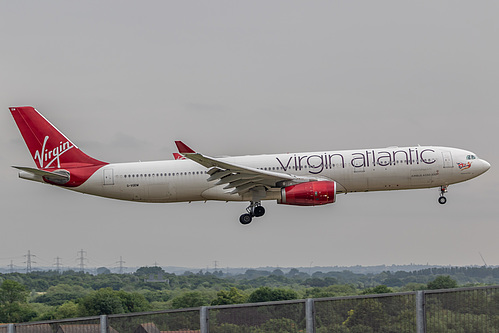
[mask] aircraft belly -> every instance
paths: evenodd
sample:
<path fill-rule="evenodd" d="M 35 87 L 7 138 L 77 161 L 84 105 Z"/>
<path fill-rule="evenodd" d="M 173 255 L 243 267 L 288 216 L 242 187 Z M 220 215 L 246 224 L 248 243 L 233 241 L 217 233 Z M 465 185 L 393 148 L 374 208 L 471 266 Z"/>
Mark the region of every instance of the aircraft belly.
<path fill-rule="evenodd" d="M 148 185 L 147 188 L 148 193 L 147 197 L 147 201 L 160 202 L 170 200 L 176 200 L 176 192 L 173 184 L 169 184 L 165 182 L 166 183 L 153 183 Z"/>
<path fill-rule="evenodd" d="M 429 186 L 434 183 L 435 179 L 436 178 L 437 178 L 439 173 L 437 172 L 432 168 L 417 168 L 411 170 L 410 181 L 411 181 L 411 185 L 416 186 L 428 187 Z"/>
<path fill-rule="evenodd" d="M 354 192 L 377 191 L 392 190 L 425 187 L 430 187 L 425 183 L 412 184 L 414 182 L 411 178 L 411 170 L 408 168 L 404 168 L 401 166 L 399 170 L 394 170 L 393 168 L 381 167 L 377 167 L 365 168 L 364 171 L 338 173 L 330 176 L 331 178 L 341 184 L 346 190 L 346 192 Z M 427 182 L 426 178 L 424 181 Z"/>
<path fill-rule="evenodd" d="M 220 185 L 218 186 L 214 186 L 209 188 L 202 192 L 201 196 L 202 196 L 204 200 L 209 200 L 230 201 L 241 201 L 243 200 L 242 196 L 241 196 L 237 194 L 230 194 L 231 190 L 225 190 L 223 189 L 224 185 Z"/>

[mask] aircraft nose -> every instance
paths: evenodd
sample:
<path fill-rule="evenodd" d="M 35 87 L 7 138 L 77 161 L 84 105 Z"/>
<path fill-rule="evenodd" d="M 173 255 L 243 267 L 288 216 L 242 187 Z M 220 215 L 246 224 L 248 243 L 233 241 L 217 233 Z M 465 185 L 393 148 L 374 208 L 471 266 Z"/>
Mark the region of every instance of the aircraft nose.
<path fill-rule="evenodd" d="M 482 168 L 482 173 L 483 173 L 489 170 L 491 165 L 487 161 L 483 160 L 481 160 L 482 167 L 481 170 Z"/>

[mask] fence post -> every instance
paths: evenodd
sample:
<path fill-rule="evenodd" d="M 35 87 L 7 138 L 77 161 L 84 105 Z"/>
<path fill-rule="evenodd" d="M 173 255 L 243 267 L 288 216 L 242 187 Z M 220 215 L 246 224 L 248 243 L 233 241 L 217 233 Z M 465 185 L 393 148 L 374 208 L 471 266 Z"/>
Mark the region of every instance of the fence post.
<path fill-rule="evenodd" d="M 7 328 L 7 332 L 10 333 L 15 333 L 15 324 L 8 324 Z"/>
<path fill-rule="evenodd" d="M 108 328 L 107 319 L 107 315 L 101 315 L 100 318 L 100 333 L 107 333 L 107 326 Z"/>
<path fill-rule="evenodd" d="M 419 333 L 426 333 L 426 329 L 425 310 L 425 295 L 424 291 L 417 291 L 416 294 L 416 332 Z"/>
<path fill-rule="evenodd" d="M 305 307 L 306 317 L 306 332 L 309 333 L 315 333 L 315 312 L 314 299 L 310 298 L 306 299 Z"/>
<path fill-rule="evenodd" d="M 208 312 L 208 307 L 204 306 L 200 308 L 200 333 L 209 333 L 209 328 L 208 319 L 209 321 Z"/>

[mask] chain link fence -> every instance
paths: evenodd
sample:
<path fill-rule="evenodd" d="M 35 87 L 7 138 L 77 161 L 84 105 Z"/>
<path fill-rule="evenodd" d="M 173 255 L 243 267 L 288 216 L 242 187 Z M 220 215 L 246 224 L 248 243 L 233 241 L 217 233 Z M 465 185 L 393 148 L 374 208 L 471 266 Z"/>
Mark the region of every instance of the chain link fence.
<path fill-rule="evenodd" d="M 216 333 L 227 333 L 231 332 L 252 333 L 277 332 L 305 332 L 306 328 L 306 304 L 305 300 L 295 301 L 261 303 L 255 306 L 255 304 L 211 307 L 208 310 L 209 332 Z"/>
<path fill-rule="evenodd" d="M 65 320 L 41 322 L 15 324 L 13 332 L 6 331 L 6 333 L 100 333 L 101 317 L 89 317 L 87 318 L 69 319 Z"/>
<path fill-rule="evenodd" d="M 472 333 L 484 332 L 491 333 L 499 333 L 499 287 L 486 287 L 482 288 L 468 288 L 459 290 L 441 291 L 425 291 L 425 317 L 427 332 L 439 332 Z"/>
<path fill-rule="evenodd" d="M 110 315 L 107 319 L 108 333 L 112 333 L 116 331 L 120 333 L 143 333 L 176 332 L 200 332 L 200 309 L 189 309 L 187 310 L 179 310 L 165 311 L 149 313 L 122 315 Z"/>
<path fill-rule="evenodd" d="M 114 315 L 66 320 L 16 324 L 0 325 L 0 333 L 175 333 L 265 333 L 269 332 L 312 333 L 336 332 L 341 333 L 478 333 L 499 333 L 499 285 L 488 287 L 462 288 L 448 290 L 426 291 L 362 296 L 312 299 L 291 301 L 204 307 L 199 308 L 119 315 Z"/>
<path fill-rule="evenodd" d="M 315 300 L 315 326 L 317 332 L 394 332 L 401 333 L 416 332 L 416 293 L 398 293 L 396 294 L 378 295 L 324 299 L 319 299 Z"/>

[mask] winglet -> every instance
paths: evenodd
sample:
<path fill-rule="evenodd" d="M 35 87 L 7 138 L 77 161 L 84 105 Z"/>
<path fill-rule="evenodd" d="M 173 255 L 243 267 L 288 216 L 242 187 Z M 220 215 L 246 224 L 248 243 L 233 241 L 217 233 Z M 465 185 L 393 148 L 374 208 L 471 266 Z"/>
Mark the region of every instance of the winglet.
<path fill-rule="evenodd" d="M 195 154 L 195 151 L 193 150 L 181 141 L 175 141 L 175 143 L 178 149 L 179 153 L 184 154 Z"/>

